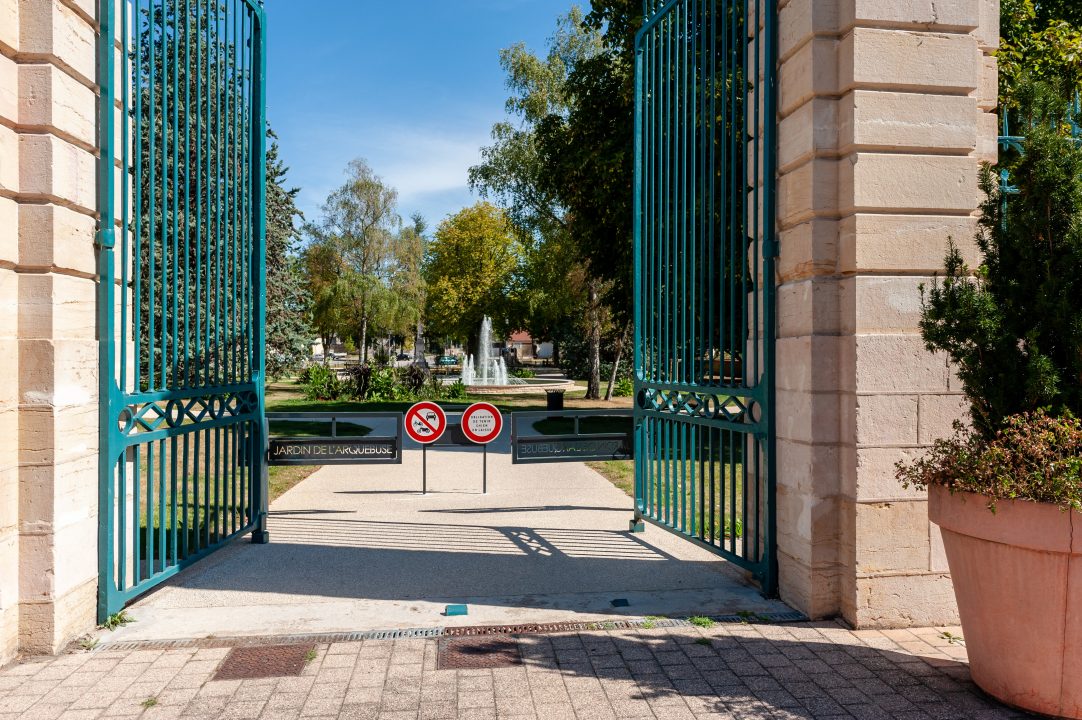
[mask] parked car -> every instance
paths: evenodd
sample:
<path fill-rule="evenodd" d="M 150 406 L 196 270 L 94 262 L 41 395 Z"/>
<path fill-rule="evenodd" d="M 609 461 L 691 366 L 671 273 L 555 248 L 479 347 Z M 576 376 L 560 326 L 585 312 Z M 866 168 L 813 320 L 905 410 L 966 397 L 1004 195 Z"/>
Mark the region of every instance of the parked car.
<path fill-rule="evenodd" d="M 396 357 L 397 360 L 402 361 L 411 359 L 412 356 L 408 353 L 402 352 L 403 353 L 399 353 Z"/>

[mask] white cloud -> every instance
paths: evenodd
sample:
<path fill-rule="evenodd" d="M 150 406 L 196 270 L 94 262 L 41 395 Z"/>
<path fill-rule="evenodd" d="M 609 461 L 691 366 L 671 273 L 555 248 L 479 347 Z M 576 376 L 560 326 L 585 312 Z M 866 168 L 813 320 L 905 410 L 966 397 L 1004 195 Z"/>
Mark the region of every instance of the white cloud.
<path fill-rule="evenodd" d="M 406 216 L 414 212 L 420 212 L 434 225 L 447 214 L 472 201 L 468 186 L 468 169 L 480 160 L 480 148 L 490 142 L 489 131 L 490 117 L 459 123 L 467 126 L 449 130 L 445 124 L 422 125 L 397 122 L 375 122 L 322 116 L 320 129 L 307 128 L 304 136 L 283 138 L 283 149 L 291 169 L 290 180 L 302 188 L 298 202 L 308 218 L 313 219 L 324 199 L 342 181 L 346 164 L 355 157 L 364 158 L 376 174 L 399 192 L 400 212 Z"/>

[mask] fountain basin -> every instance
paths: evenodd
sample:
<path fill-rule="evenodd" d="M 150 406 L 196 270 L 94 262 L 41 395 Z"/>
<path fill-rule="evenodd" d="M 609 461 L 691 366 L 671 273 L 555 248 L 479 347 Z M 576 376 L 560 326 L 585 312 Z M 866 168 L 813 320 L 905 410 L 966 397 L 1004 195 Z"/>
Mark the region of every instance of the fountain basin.
<path fill-rule="evenodd" d="M 569 391 L 577 389 L 575 381 L 563 379 L 530 378 L 528 379 L 516 379 L 515 384 L 499 385 L 484 385 L 474 384 L 466 386 L 468 393 L 472 395 L 515 395 L 540 394 L 545 392 L 558 390 Z"/>

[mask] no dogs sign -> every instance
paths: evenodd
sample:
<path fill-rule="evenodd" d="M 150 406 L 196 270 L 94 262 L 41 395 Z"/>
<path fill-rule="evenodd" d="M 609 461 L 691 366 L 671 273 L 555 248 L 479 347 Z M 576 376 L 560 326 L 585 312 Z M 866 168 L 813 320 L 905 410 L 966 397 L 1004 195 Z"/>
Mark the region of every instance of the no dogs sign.
<path fill-rule="evenodd" d="M 502 429 L 502 415 L 496 407 L 488 403 L 480 402 L 471 405 L 463 412 L 461 423 L 461 430 L 468 439 L 477 444 L 488 444 L 498 437 Z"/>
<path fill-rule="evenodd" d="M 447 427 L 447 419 L 444 410 L 433 402 L 424 401 L 414 405 L 406 412 L 404 420 L 405 432 L 409 437 L 417 442 L 425 445 L 433 443 L 442 436 Z"/>

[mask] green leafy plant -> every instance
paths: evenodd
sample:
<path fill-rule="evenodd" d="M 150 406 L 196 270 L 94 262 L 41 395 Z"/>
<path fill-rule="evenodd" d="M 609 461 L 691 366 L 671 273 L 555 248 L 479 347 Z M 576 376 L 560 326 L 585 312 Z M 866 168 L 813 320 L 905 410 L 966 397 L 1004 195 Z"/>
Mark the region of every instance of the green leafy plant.
<path fill-rule="evenodd" d="M 634 383 L 632 379 L 628 377 L 618 379 L 614 387 L 613 395 L 617 397 L 629 397 L 634 395 Z"/>
<path fill-rule="evenodd" d="M 526 367 L 517 367 L 510 371 L 510 374 L 514 377 L 525 379 L 536 378 L 536 373 L 533 369 Z"/>
<path fill-rule="evenodd" d="M 146 709 L 148 709 L 158 705 L 159 702 L 157 698 L 152 696 L 153 697 L 149 697 L 142 701 L 141 706 Z"/>
<path fill-rule="evenodd" d="M 712 639 L 704 637 L 700 637 L 695 640 L 695 643 L 700 645 L 707 646 L 712 646 Z"/>
<path fill-rule="evenodd" d="M 123 610 L 120 611 L 109 616 L 107 618 L 99 627 L 112 631 L 118 628 L 136 621 Z"/>
<path fill-rule="evenodd" d="M 689 623 L 697 627 L 707 628 L 712 627 L 716 624 L 714 620 L 705 616 L 693 616 L 688 618 Z"/>
<path fill-rule="evenodd" d="M 955 635 L 948 631 L 943 631 L 939 633 L 939 637 L 945 640 L 952 645 L 964 645 L 964 638 L 961 636 Z"/>
<path fill-rule="evenodd" d="M 1072 134 L 1072 121 L 1078 120 L 1067 103 L 1046 86 L 1034 85 L 1024 89 L 1025 114 L 1023 152 L 1009 173 L 1018 193 L 1008 195 L 1000 187 L 999 176 L 986 166 L 981 175 L 981 187 L 987 196 L 981 208 L 976 244 L 982 259 L 976 270 L 969 269 L 957 244 L 949 241 L 943 278 L 922 291 L 922 334 L 928 350 L 945 352 L 955 364 L 970 406 L 973 426 L 990 440 L 1011 415 L 1046 410 L 1054 416 L 1065 412 L 1082 413 L 1082 148 Z"/>
<path fill-rule="evenodd" d="M 450 400 L 463 400 L 467 398 L 467 388 L 460 380 L 456 380 L 455 382 L 445 386 L 445 397 Z"/>
<path fill-rule="evenodd" d="M 81 638 L 78 640 L 79 647 L 85 651 L 89 652 L 97 648 L 100 643 L 100 639 L 96 637 L 88 635 Z"/>
<path fill-rule="evenodd" d="M 339 399 L 345 393 L 345 386 L 338 378 L 336 371 L 323 364 L 310 365 L 302 374 L 301 381 L 304 391 L 305 397 L 310 400 L 331 401 Z"/>
<path fill-rule="evenodd" d="M 304 659 L 304 662 L 307 664 L 312 662 L 316 659 L 318 655 L 317 651 L 313 647 L 306 652 Z"/>
<path fill-rule="evenodd" d="M 996 501 L 1018 499 L 1054 504 L 1082 511 L 1082 421 L 1071 415 L 1052 417 L 1041 411 L 1009 417 L 1004 427 L 991 440 L 972 429 L 956 424 L 954 435 L 937 441 L 925 456 L 911 463 L 898 463 L 897 476 L 904 486 L 923 489 L 931 485 L 942 485 L 952 490 L 976 493 L 990 498 L 989 506 L 994 512 Z"/>

